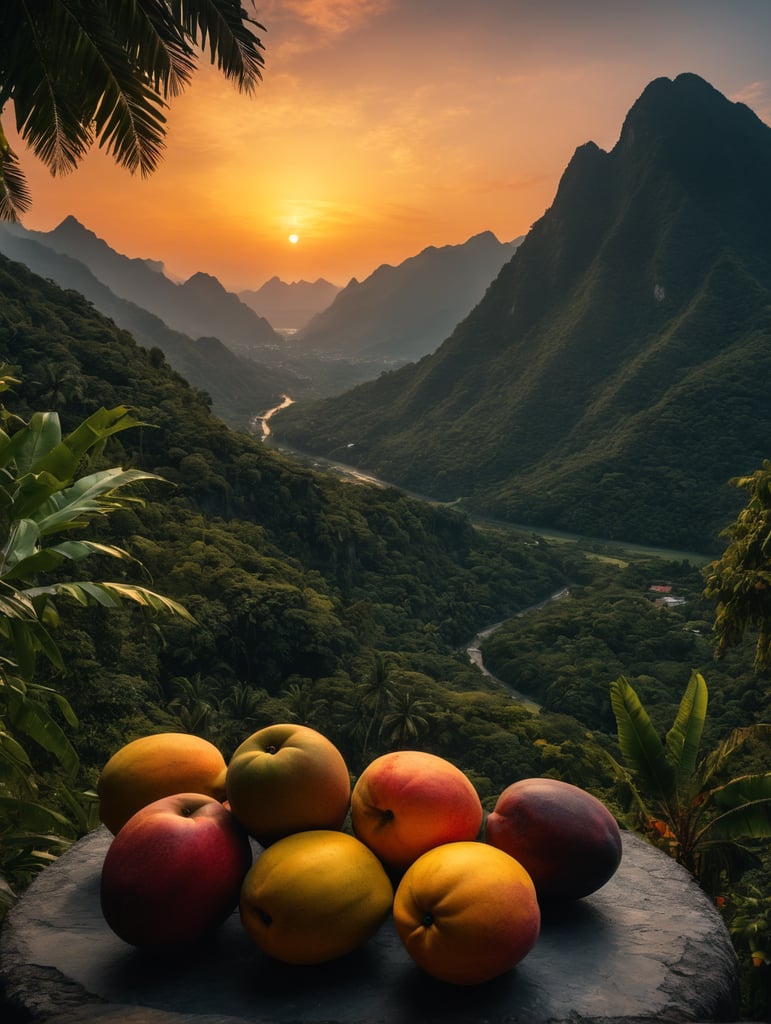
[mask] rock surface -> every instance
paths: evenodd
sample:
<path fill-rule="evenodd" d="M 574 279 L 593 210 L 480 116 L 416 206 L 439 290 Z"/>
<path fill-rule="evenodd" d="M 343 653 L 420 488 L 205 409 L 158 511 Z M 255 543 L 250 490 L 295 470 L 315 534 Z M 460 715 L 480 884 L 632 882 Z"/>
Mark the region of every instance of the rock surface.
<path fill-rule="evenodd" d="M 365 947 L 340 960 L 317 967 L 298 968 L 271 962 L 251 944 L 235 913 L 209 941 L 179 954 L 150 954 L 126 945 L 107 928 L 100 913 L 98 893 L 101 864 L 111 837 L 104 827 L 87 836 L 37 878 L 7 919 L 0 938 L 0 977 L 7 1003 L 0 1010 L 2 1021 L 31 1021 L 52 1024 L 302 1024 L 505 1024 L 632 1024 L 738 1020 L 737 967 L 730 939 L 718 912 L 688 874 L 673 861 L 638 838 L 625 833 L 621 867 L 599 892 L 544 920 L 537 946 L 511 973 L 485 985 L 465 988 L 438 983 L 422 974 L 405 953 L 389 921 Z"/>

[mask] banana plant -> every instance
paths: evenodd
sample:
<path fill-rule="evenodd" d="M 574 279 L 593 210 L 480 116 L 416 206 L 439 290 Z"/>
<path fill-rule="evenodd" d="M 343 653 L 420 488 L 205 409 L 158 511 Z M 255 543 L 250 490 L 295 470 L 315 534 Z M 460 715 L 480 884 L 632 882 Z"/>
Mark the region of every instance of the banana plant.
<path fill-rule="evenodd" d="M 732 757 L 751 739 L 771 736 L 771 725 L 763 724 L 737 729 L 705 757 L 698 757 L 708 708 L 708 688 L 702 674 L 693 671 L 672 726 L 662 741 L 632 686 L 623 676 L 610 684 L 611 705 L 616 719 L 619 746 L 628 769 L 613 761 L 618 776 L 629 786 L 637 812 L 637 819 L 651 839 L 664 848 L 708 888 L 715 884 L 721 873 L 752 855 L 747 842 L 771 838 L 771 771 L 741 775 L 724 782 Z"/>
<path fill-rule="evenodd" d="M 26 423 L 0 405 L 0 841 L 4 872 L 24 878 L 50 856 L 46 850 L 72 840 L 88 828 L 88 815 L 67 786 L 76 779 L 80 759 L 63 726 L 77 727 L 77 717 L 67 700 L 52 687 L 42 685 L 34 679 L 37 656 L 42 655 L 58 670 L 65 669 L 62 656 L 50 630 L 59 621 L 58 604 L 61 598 L 112 608 L 127 600 L 154 611 L 165 612 L 193 619 L 183 606 L 143 586 L 119 582 L 51 580 L 50 574 L 60 567 L 79 563 L 93 554 L 138 563 L 129 553 L 119 547 L 76 536 L 95 519 L 143 499 L 119 493 L 128 485 L 161 478 L 137 469 L 108 468 L 81 475 L 113 434 L 141 424 L 128 408 L 100 409 L 64 437 L 57 413 L 34 413 Z M 66 782 L 59 791 L 60 808 L 40 804 L 30 744 L 54 758 Z M 0 393 L 19 382 L 0 367 Z"/>

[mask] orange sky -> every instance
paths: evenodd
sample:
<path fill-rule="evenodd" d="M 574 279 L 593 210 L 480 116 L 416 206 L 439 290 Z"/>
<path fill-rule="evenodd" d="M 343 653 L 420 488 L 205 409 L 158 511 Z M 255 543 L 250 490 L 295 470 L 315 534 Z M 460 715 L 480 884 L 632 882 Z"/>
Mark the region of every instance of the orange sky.
<path fill-rule="evenodd" d="M 652 78 L 694 71 L 732 99 L 743 100 L 771 124 L 771 0 L 437 0 L 268 0 L 257 5 L 257 17 L 265 26 L 265 79 L 253 99 L 242 97 L 208 67 L 201 68 L 187 93 L 172 103 L 165 160 L 150 179 L 134 178 L 97 151 L 72 175 L 55 179 L 15 141 L 33 192 L 33 208 L 23 222 L 29 229 L 50 230 L 70 213 L 121 253 L 163 260 L 170 275 L 184 279 L 199 269 L 216 275 L 228 289 L 256 288 L 274 274 L 286 281 L 323 277 L 343 286 L 353 275 L 362 280 L 382 263 L 397 264 L 429 245 L 456 244 L 485 229 L 504 242 L 524 233 L 552 202 L 559 178 L 576 147 L 591 139 L 606 150 L 615 144 L 626 112 Z"/>

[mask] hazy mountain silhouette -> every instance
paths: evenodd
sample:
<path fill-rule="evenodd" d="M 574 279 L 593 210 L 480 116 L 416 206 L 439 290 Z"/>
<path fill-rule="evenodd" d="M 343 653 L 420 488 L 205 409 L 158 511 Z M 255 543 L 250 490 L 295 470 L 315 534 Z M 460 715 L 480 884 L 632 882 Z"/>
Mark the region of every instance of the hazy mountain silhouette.
<path fill-rule="evenodd" d="M 361 283 L 354 279 L 336 297 L 328 308 L 314 316 L 310 323 L 293 337 L 293 344 L 305 349 L 346 356 L 378 357 L 396 361 L 413 360 L 433 351 L 478 302 L 493 279 L 514 253 L 521 239 L 501 244 L 492 232 L 486 231 L 459 245 L 427 248 L 396 266 L 382 265 Z"/>
<path fill-rule="evenodd" d="M 771 130 L 745 105 L 731 102 L 695 74 L 654 80 L 629 111 L 616 146 L 608 153 L 591 143 L 579 147 L 564 173 L 553 202 L 475 308 L 432 355 L 326 402 L 293 406 L 274 421 L 274 437 L 320 455 L 346 445 L 346 460 L 410 488 L 512 521 L 693 549 L 713 546 L 745 495 L 728 486 L 728 478 L 753 471 L 771 451 L 771 409 L 767 383 L 771 375 Z"/>
<path fill-rule="evenodd" d="M 29 232 L 34 239 L 59 252 L 77 259 L 117 296 L 127 299 L 161 318 L 168 326 L 192 337 L 213 336 L 236 351 L 249 353 L 256 347 L 266 344 L 280 344 L 281 340 L 266 320 L 260 317 L 233 293 L 227 291 L 216 278 L 204 273 L 198 273 L 179 285 L 165 276 L 158 261 L 127 257 L 118 253 L 74 217 L 69 216 L 51 232 Z"/>
<path fill-rule="evenodd" d="M 303 383 L 289 371 L 265 367 L 238 355 L 213 336 L 194 339 L 167 326 L 160 318 L 131 302 L 116 295 L 92 274 L 84 264 L 41 243 L 17 225 L 0 225 L 0 253 L 23 264 L 39 276 L 56 282 L 60 287 L 78 292 L 90 301 L 96 309 L 134 337 L 144 347 L 161 349 L 171 366 L 191 384 L 211 395 L 213 409 L 224 421 L 237 428 L 247 428 L 253 417 L 278 403 L 283 392 L 302 393 Z"/>
<path fill-rule="evenodd" d="M 340 287 L 320 278 L 313 282 L 303 280 L 290 283 L 283 282 L 278 276 L 274 276 L 257 290 L 245 290 L 238 293 L 241 300 L 261 316 L 268 320 L 273 327 L 278 330 L 286 329 L 295 331 L 305 326 L 312 316 L 327 308 L 340 291 Z"/>

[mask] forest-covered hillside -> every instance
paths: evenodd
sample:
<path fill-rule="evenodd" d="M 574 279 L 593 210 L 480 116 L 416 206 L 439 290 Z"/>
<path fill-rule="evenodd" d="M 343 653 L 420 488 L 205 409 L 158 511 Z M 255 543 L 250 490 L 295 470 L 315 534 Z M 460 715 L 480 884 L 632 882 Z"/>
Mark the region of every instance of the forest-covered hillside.
<path fill-rule="evenodd" d="M 15 368 L 22 382 L 4 405 L 26 419 L 35 409 L 58 409 L 65 431 L 101 406 L 130 405 L 147 424 L 111 439 L 96 465 L 127 465 L 159 473 L 167 482 L 142 485 L 143 504 L 115 512 L 100 523 L 98 537 L 128 549 L 142 564 L 128 564 L 120 580 L 141 582 L 185 604 L 196 623 L 124 609 L 58 605 L 61 621 L 54 633 L 68 669 L 55 677 L 40 663 L 40 678 L 66 696 L 81 721 L 72 734 L 83 767 L 79 785 L 88 789 L 109 755 L 134 736 L 169 729 L 195 732 L 218 744 L 226 757 L 253 730 L 283 719 L 318 727 L 340 747 L 354 775 L 380 751 L 416 746 L 449 758 L 468 774 L 488 809 L 508 783 L 538 774 L 561 778 L 599 794 L 623 821 L 633 805 L 608 756 L 619 757 L 609 705 L 609 682 L 623 673 L 639 690 L 658 728 L 668 728 L 692 669 L 704 671 L 710 686 L 710 721 L 704 738 L 710 746 L 738 726 L 768 721 L 771 711 L 768 674 L 752 672 L 751 651 L 739 649 L 718 665 L 711 660 L 710 632 L 713 609 L 703 599 L 700 569 L 692 563 L 590 551 L 506 528 L 476 527 L 458 511 L 410 498 L 393 489 L 354 484 L 308 470 L 215 419 L 207 398 L 170 369 L 159 350 L 144 350 L 75 292 L 65 292 L 19 265 L 0 258 L 0 360 Z M 478 629 L 527 610 L 483 644 L 485 658 L 503 682 L 483 676 L 464 651 Z M 60 778 L 38 750 L 37 779 L 44 797 L 55 799 Z M 767 749 L 753 746 L 743 764 L 752 769 L 767 762 Z M 527 693 L 543 706 L 537 714 L 511 695 L 508 686 Z M 762 885 L 763 860 L 752 860 L 751 884 Z M 555 590 L 566 590 L 565 598 L 527 612 Z M 112 559 L 93 568 L 99 578 L 114 578 Z M 680 600 L 670 605 L 653 603 L 662 587 Z"/>
<path fill-rule="evenodd" d="M 148 425 L 110 442 L 104 459 L 157 472 L 168 484 L 148 486 L 146 507 L 115 514 L 103 523 L 105 534 L 140 558 L 155 588 L 183 602 L 198 620 L 195 629 L 180 622 L 145 621 L 140 614 L 67 610 L 61 641 L 69 655 L 70 675 L 62 683 L 83 721 L 79 739 L 86 764 L 99 765 L 126 735 L 175 720 L 188 725 L 204 706 L 229 706 L 243 688 L 279 699 L 290 688 L 298 707 L 312 708 L 322 679 L 333 689 L 335 712 L 356 718 L 356 687 L 368 680 L 379 658 L 388 657 L 402 684 L 391 683 L 401 699 L 419 700 L 432 679 L 472 689 L 483 680 L 459 650 L 477 629 L 541 598 L 565 577 L 563 556 L 528 538 L 479 532 L 459 513 L 403 497 L 398 491 L 350 484 L 304 469 L 212 417 L 206 396 L 187 385 L 166 363 L 159 350 L 144 350 L 74 292 L 65 292 L 5 259 L 0 264 L 0 359 L 17 368 L 22 383 L 10 404 L 21 416 L 41 407 L 59 410 L 65 431 L 99 406 L 130 405 Z M 257 718 L 294 713 L 289 704 L 258 703 Z M 231 744 L 249 727 L 250 717 L 233 714 Z M 346 745 L 343 725 L 337 737 Z"/>
<path fill-rule="evenodd" d="M 739 510 L 729 478 L 753 471 L 770 452 L 771 408 L 759 383 L 771 374 L 771 266 L 767 241 L 770 225 L 771 129 L 742 104 L 732 103 L 694 74 L 652 82 L 629 112 L 616 145 L 609 153 L 590 142 L 578 149 L 566 169 L 553 202 L 476 307 L 433 354 L 338 397 L 315 403 L 300 401 L 280 413 L 272 428 L 277 441 L 323 456 L 345 445 L 347 462 L 403 486 L 499 518 L 577 533 L 707 552 L 719 550 L 721 525 Z"/>

